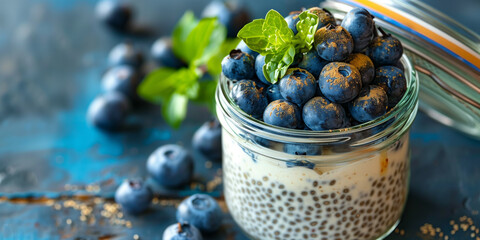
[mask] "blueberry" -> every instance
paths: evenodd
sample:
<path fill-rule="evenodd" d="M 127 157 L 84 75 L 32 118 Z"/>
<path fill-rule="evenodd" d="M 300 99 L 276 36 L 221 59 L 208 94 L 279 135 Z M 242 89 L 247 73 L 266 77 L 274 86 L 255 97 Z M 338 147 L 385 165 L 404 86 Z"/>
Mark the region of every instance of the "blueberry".
<path fill-rule="evenodd" d="M 303 124 L 301 116 L 301 111 L 299 107 L 295 104 L 286 100 L 277 100 L 270 103 L 265 110 L 263 115 L 263 119 L 265 123 L 270 124 L 276 126 L 295 129 L 302 128 Z"/>
<path fill-rule="evenodd" d="M 214 0 L 208 4 L 205 8 L 202 13 L 202 17 L 217 17 L 219 22 L 224 25 L 227 29 L 227 37 L 232 38 L 236 37 L 239 30 L 245 25 L 250 22 L 251 18 L 247 10 L 240 5 L 231 3 L 226 3 L 222 1 L 218 1 Z"/>
<path fill-rule="evenodd" d="M 294 155 L 321 155 L 321 149 L 318 145 L 306 144 L 285 144 L 283 149 L 284 149 L 285 152 Z"/>
<path fill-rule="evenodd" d="M 237 44 L 236 49 L 240 49 L 241 51 L 246 53 L 253 57 L 254 61 L 256 58 L 259 54 L 259 53 L 250 49 L 243 40 L 241 41 L 240 41 L 238 45 Z"/>
<path fill-rule="evenodd" d="M 236 83 L 233 87 L 231 92 L 231 96 L 233 100 L 238 106 L 241 109 L 246 113 L 256 118 L 258 118 L 262 116 L 264 110 L 268 104 L 268 101 L 264 94 L 257 88 L 257 84 L 253 81 L 249 80 L 241 80 Z"/>
<path fill-rule="evenodd" d="M 253 57 L 248 54 L 237 49 L 235 49 L 230 51 L 229 55 L 224 58 L 221 63 L 222 68 L 222 72 L 227 78 L 232 79 L 238 80 L 247 79 L 252 79 L 255 75 L 255 71 L 254 61 Z"/>
<path fill-rule="evenodd" d="M 300 11 L 293 11 L 295 12 L 291 12 L 286 18 L 285 16 L 285 20 L 287 23 L 289 28 L 293 31 L 293 32 L 295 36 L 298 32 L 296 25 L 300 19 L 299 18 Z"/>
<path fill-rule="evenodd" d="M 200 232 L 195 226 L 188 224 L 190 223 L 183 222 L 185 223 L 179 223 L 173 224 L 166 228 L 164 232 L 163 231 L 163 235 L 162 239 L 165 240 L 203 240 L 202 236 Z"/>
<path fill-rule="evenodd" d="M 314 97 L 304 105 L 302 115 L 305 124 L 311 129 L 315 131 L 337 129 L 346 127 L 347 117 L 345 111 L 341 105 L 330 101 L 328 99 L 321 97 Z"/>
<path fill-rule="evenodd" d="M 302 105 L 311 98 L 315 95 L 316 89 L 316 82 L 315 77 L 305 70 L 298 68 L 291 68 L 287 70 L 285 75 L 280 79 L 279 84 L 280 93 L 285 99 L 298 105 Z"/>
<path fill-rule="evenodd" d="M 116 0 L 102 0 L 97 3 L 96 8 L 96 14 L 98 19 L 113 30 L 118 31 L 125 31 L 129 29 L 131 22 L 133 11 L 131 7 L 120 2 Z"/>
<path fill-rule="evenodd" d="M 267 89 L 266 94 L 269 102 L 275 101 L 276 100 L 283 99 L 283 97 L 280 92 L 279 85 L 277 84 L 271 84 Z"/>
<path fill-rule="evenodd" d="M 116 92 L 109 92 L 94 99 L 94 100 L 90 105 L 88 109 L 87 116 L 88 121 L 93 125 L 99 128 L 106 130 L 115 130 L 120 128 L 124 123 L 127 117 L 128 113 L 130 109 L 130 104 L 127 98 L 123 94 Z"/>
<path fill-rule="evenodd" d="M 315 34 L 314 39 L 314 47 L 320 57 L 325 60 L 330 61 L 344 61 L 353 50 L 353 40 L 351 36 L 343 27 L 330 24 L 325 27 L 320 28 Z"/>
<path fill-rule="evenodd" d="M 336 25 L 336 21 L 333 15 L 327 10 L 323 8 L 316 7 L 312 7 L 307 10 L 308 11 L 311 13 L 316 14 L 319 18 L 319 23 L 317 27 L 317 29 L 319 29 L 326 26 L 330 24 L 332 25 Z"/>
<path fill-rule="evenodd" d="M 193 173 L 194 165 L 192 157 L 186 149 L 178 145 L 169 144 L 160 147 L 153 152 L 148 158 L 146 167 L 149 174 L 161 185 L 168 188 L 176 188 L 188 184 L 191 180 Z"/>
<path fill-rule="evenodd" d="M 263 67 L 265 64 L 265 56 L 259 54 L 256 59 L 255 62 L 255 71 L 257 76 L 259 80 L 265 84 L 269 85 L 271 84 L 266 78 L 263 71 Z"/>
<path fill-rule="evenodd" d="M 390 34 L 385 33 L 380 27 L 379 29 L 382 33 L 382 35 L 374 38 L 370 44 L 367 50 L 369 56 L 376 67 L 381 66 L 389 65 L 393 65 L 397 63 L 401 57 L 403 53 L 403 47 L 401 43 L 398 39 L 394 37 Z"/>
<path fill-rule="evenodd" d="M 137 73 L 132 67 L 125 65 L 120 65 L 122 66 L 117 66 L 110 69 L 106 72 L 102 79 L 102 87 L 105 92 L 112 92 L 116 91 L 121 93 L 133 100 L 137 97 L 137 88 L 141 81 L 140 77 Z"/>
<path fill-rule="evenodd" d="M 164 37 L 160 38 L 154 42 L 151 48 L 151 54 L 154 60 L 157 64 L 165 67 L 176 68 L 180 68 L 186 66 L 186 64 L 179 58 L 175 55 L 172 47 L 172 43 L 171 38 L 167 37 Z"/>
<path fill-rule="evenodd" d="M 359 72 L 361 76 L 362 82 L 362 86 L 366 86 L 371 83 L 374 77 L 375 73 L 375 68 L 373 63 L 369 57 L 367 55 L 359 53 L 356 53 L 352 54 L 347 58 L 346 62 L 356 67 Z"/>
<path fill-rule="evenodd" d="M 210 159 L 215 160 L 221 160 L 222 154 L 222 144 L 221 140 L 222 132 L 222 128 L 220 124 L 217 120 L 210 120 L 202 125 L 194 134 L 192 142 L 193 148 L 198 150 L 204 155 Z"/>
<path fill-rule="evenodd" d="M 374 24 L 373 17 L 366 9 L 362 8 L 354 8 L 347 13 L 344 18 L 341 24 L 342 27 L 349 32 L 353 39 L 354 45 L 354 51 L 359 52 L 363 51 L 369 44 L 372 39 L 375 25 Z"/>
<path fill-rule="evenodd" d="M 324 96 L 333 102 L 338 103 L 345 103 L 354 99 L 358 94 L 362 87 L 361 75 L 354 65 L 341 62 L 333 62 L 326 65 L 323 69 L 320 75 L 319 82 L 320 89 Z"/>
<path fill-rule="evenodd" d="M 375 85 L 370 85 L 363 88 L 355 99 L 348 104 L 349 111 L 354 119 L 361 123 L 370 121 L 375 119 L 385 114 L 387 109 L 388 102 L 388 98 L 386 93 L 383 88 Z"/>
<path fill-rule="evenodd" d="M 188 222 L 199 229 L 201 232 L 208 233 L 216 231 L 220 227 L 222 223 L 222 212 L 218 204 L 215 199 L 208 195 L 204 194 L 195 194 L 182 201 L 178 207 L 176 214 L 176 217 L 179 222 Z"/>
<path fill-rule="evenodd" d="M 127 43 L 122 43 L 115 46 L 110 52 L 108 58 L 109 64 L 111 67 L 121 65 L 128 65 L 137 68 L 141 67 L 141 66 L 143 62 L 143 56 L 141 52 L 137 51 L 131 43 L 125 42 Z"/>
<path fill-rule="evenodd" d="M 389 108 L 393 108 L 401 99 L 406 91 L 407 87 L 406 80 L 403 72 L 399 68 L 392 66 L 383 66 L 376 69 L 375 76 L 373 84 L 377 85 L 383 88 L 387 94 L 388 98 L 388 104 Z"/>
<path fill-rule="evenodd" d="M 115 202 L 121 205 L 122 209 L 127 212 L 133 214 L 138 214 L 146 210 L 149 206 L 153 198 L 153 194 L 151 190 L 141 179 L 125 180 L 117 189 L 115 193 Z"/>
<path fill-rule="evenodd" d="M 403 72 L 405 72 L 405 70 L 404 66 L 400 60 L 398 61 L 396 62 L 398 63 L 393 64 L 393 66 L 398 68 Z"/>
<path fill-rule="evenodd" d="M 315 78 L 318 78 L 324 66 L 329 63 L 329 62 L 319 57 L 317 52 L 314 48 L 308 52 L 303 54 L 301 61 L 297 64 L 297 67 L 304 69 L 311 73 Z"/>

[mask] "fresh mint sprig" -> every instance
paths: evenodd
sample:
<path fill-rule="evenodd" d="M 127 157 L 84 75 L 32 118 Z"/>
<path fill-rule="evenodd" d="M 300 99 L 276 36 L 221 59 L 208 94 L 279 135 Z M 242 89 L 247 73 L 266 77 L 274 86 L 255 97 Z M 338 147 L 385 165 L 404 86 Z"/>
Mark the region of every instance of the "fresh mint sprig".
<path fill-rule="evenodd" d="M 312 47 L 314 36 L 319 20 L 317 15 L 306 11 L 302 12 L 299 16 L 299 20 L 296 25 L 298 32 L 295 36 L 293 32 L 289 27 L 287 23 L 281 14 L 274 10 L 270 10 L 264 19 L 257 19 L 246 25 L 240 30 L 237 36 L 243 40 L 249 48 L 265 56 L 265 63 L 263 70 L 265 77 L 270 83 L 276 83 L 278 79 L 284 76 L 288 68 L 293 62 L 296 54 L 309 51 Z"/>
<path fill-rule="evenodd" d="M 205 18 L 200 20 L 196 19 L 193 13 L 188 11 L 181 18 L 175 28 L 172 37 L 172 46 L 175 55 L 185 62 L 189 66 L 179 69 L 175 69 L 163 67 L 155 70 L 148 74 L 137 90 L 140 96 L 150 102 L 162 105 L 162 115 L 166 122 L 174 128 L 178 128 L 186 116 L 188 104 L 189 100 L 206 105 L 213 114 L 215 111 L 215 100 L 214 95 L 218 80 L 219 73 L 221 72 L 221 61 L 225 55 L 238 44 L 239 39 L 231 40 L 226 39 L 226 28 L 218 22 L 216 18 Z"/>

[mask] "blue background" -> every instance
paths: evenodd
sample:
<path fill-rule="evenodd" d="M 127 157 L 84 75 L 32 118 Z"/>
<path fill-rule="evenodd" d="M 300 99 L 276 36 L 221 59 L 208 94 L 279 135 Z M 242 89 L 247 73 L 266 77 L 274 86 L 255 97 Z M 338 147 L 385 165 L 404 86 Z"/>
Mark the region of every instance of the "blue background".
<path fill-rule="evenodd" d="M 64 204 L 68 199 L 94 207 L 99 220 L 105 201 L 110 201 L 114 189 L 123 179 L 135 176 L 146 177 L 145 162 L 149 154 L 160 145 L 167 143 L 180 143 L 191 150 L 190 140 L 194 131 L 210 117 L 202 107 L 190 105 L 187 119 L 179 130 L 173 130 L 164 123 L 158 107 L 146 105 L 135 110 L 127 130 L 111 134 L 102 133 L 85 122 L 85 113 L 91 100 L 100 93 L 100 79 L 107 67 L 106 60 L 109 50 L 120 41 L 131 40 L 146 53 L 156 37 L 167 35 L 186 9 L 192 9 L 198 15 L 209 0 L 187 1 L 161 1 L 147 0 L 131 1 L 136 10 L 136 22 L 150 26 L 155 32 L 155 37 L 140 38 L 113 34 L 102 27 L 95 19 L 93 9 L 96 1 L 64 0 L 0 1 L 0 239 L 73 239 L 82 237 L 88 239 L 131 239 L 135 233 L 144 239 L 159 239 L 165 227 L 174 222 L 175 204 L 185 196 L 205 190 L 222 201 L 221 186 L 209 185 L 221 176 L 218 171 L 219 163 L 213 163 L 213 167 L 206 165 L 206 159 L 194 151 L 196 173 L 193 186 L 177 191 L 168 191 L 156 187 L 157 199 L 171 201 L 155 204 L 150 211 L 139 217 L 127 216 L 122 218 L 131 222 L 132 228 L 106 221 L 90 224 L 79 220 L 79 210 L 63 206 L 59 211 L 52 204 Z M 470 239 L 472 233 L 480 237 L 470 226 L 480 227 L 480 186 L 480 142 L 437 123 L 420 112 L 412 127 L 412 168 L 410 193 L 404 216 L 397 230 L 386 239 L 439 239 L 440 232 L 455 239 Z M 457 0 L 454 5 L 448 0 L 427 0 L 431 4 L 475 31 L 480 32 L 479 18 L 480 0 Z M 239 1 L 247 7 L 255 18 L 263 17 L 270 7 L 285 15 L 291 10 L 318 5 L 318 1 L 290 1 L 286 0 L 250 1 Z M 206 239 L 246 239 L 226 213 L 222 231 Z M 469 230 L 452 233 L 451 220 L 456 224 L 468 222 Z M 436 237 L 423 234 L 422 230 L 429 229 L 431 223 Z M 92 197 L 78 198 L 79 195 L 98 196 L 97 203 Z M 44 197 L 56 199 L 53 203 Z"/>

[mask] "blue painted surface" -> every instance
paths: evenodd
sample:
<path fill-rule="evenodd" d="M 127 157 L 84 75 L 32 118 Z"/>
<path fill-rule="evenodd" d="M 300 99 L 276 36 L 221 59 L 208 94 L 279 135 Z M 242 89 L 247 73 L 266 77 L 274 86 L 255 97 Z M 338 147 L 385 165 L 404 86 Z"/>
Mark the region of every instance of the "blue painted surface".
<path fill-rule="evenodd" d="M 84 194 L 89 194 L 109 198 L 119 183 L 125 178 L 135 176 L 146 176 L 145 161 L 154 148 L 166 143 L 179 143 L 191 149 L 190 139 L 194 131 L 209 117 L 206 109 L 193 106 L 189 108 L 187 120 L 178 132 L 165 125 L 158 107 L 147 105 L 137 108 L 126 131 L 110 134 L 101 132 L 85 123 L 85 113 L 89 103 L 100 91 L 100 77 L 105 70 L 108 51 L 119 41 L 132 38 L 140 48 L 146 51 L 155 38 L 134 38 L 130 36 L 113 35 L 101 27 L 93 17 L 94 1 L 70 1 L 48 0 L 37 1 L 19 0 L 0 3 L 0 137 L 0 183 L 0 197 L 19 198 L 44 196 L 54 198 Z M 446 234 L 450 234 L 452 219 L 458 223 L 461 216 L 470 217 L 480 228 L 480 186 L 480 143 L 440 124 L 420 113 L 414 123 L 411 134 L 412 160 L 411 186 L 405 213 L 398 228 L 406 233 L 394 233 L 386 239 L 432 239 L 421 234 L 420 228 L 427 223 L 440 228 Z M 110 236 L 116 239 L 131 239 L 135 233 L 146 239 L 156 239 L 166 226 L 174 221 L 174 205 L 155 205 L 152 210 L 139 217 L 126 216 L 133 228 L 103 222 L 88 224 L 79 220 L 79 211 L 71 208 L 58 210 L 46 203 L 29 204 L 0 202 L 0 239 L 51 239 Z M 152 25 L 157 34 L 168 34 L 176 21 L 187 7 L 199 14 L 208 0 L 171 2 L 145 0 L 132 2 L 138 11 L 138 22 Z M 248 1 L 240 1 L 251 9 L 254 17 L 262 17 L 269 8 L 276 8 L 283 14 L 302 6 L 315 6 L 315 1 Z M 194 182 L 202 185 L 215 178 L 219 164 L 214 163 L 212 168 L 205 168 L 205 158 L 194 152 L 197 168 Z M 207 239 L 246 239 L 227 214 L 222 231 Z M 155 187 L 156 192 L 164 196 L 186 196 L 199 191 L 200 187 L 171 191 Z M 470 239 L 470 231 L 459 231 L 453 239 Z M 85 191 L 87 185 L 100 186 L 101 191 Z M 210 194 L 221 197 L 221 188 L 217 187 Z M 455 12 L 464 23 L 468 12 L 463 13 Z M 475 6 L 476 0 L 470 0 L 455 6 L 464 7 L 469 2 Z M 69 218 L 73 224 L 65 224 Z M 443 0 L 437 4 L 450 2 Z"/>

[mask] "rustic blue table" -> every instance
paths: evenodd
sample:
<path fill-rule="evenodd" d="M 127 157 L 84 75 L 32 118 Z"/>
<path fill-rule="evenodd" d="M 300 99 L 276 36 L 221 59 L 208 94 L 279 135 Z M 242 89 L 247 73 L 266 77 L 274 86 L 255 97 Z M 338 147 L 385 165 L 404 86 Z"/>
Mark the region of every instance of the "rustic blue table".
<path fill-rule="evenodd" d="M 155 186 L 156 197 L 153 206 L 148 212 L 136 217 L 123 214 L 111 200 L 116 187 L 123 179 L 136 176 L 146 178 L 145 161 L 149 154 L 160 145 L 167 143 L 180 143 L 191 150 L 191 135 L 209 117 L 204 108 L 193 105 L 189 107 L 187 119 L 179 130 L 173 130 L 163 122 L 158 106 L 145 105 L 136 109 L 126 130 L 115 133 L 102 133 L 85 122 L 85 113 L 89 103 L 100 91 L 99 81 L 106 68 L 106 56 L 111 47 L 120 41 L 130 39 L 146 52 L 154 37 L 139 38 L 112 34 L 102 28 L 94 18 L 93 8 L 96 1 L 50 0 L 35 1 L 19 0 L 15 1 L 0 1 L 0 234 L 0 239 L 160 239 L 164 228 L 175 221 L 175 207 L 182 198 L 196 192 L 206 192 L 217 198 L 223 206 L 220 163 L 213 162 L 194 152 L 196 172 L 191 186 L 173 192 Z M 412 127 L 412 160 L 411 185 L 406 209 L 399 227 L 386 239 L 480 239 L 480 143 L 434 121 L 420 112 Z M 138 23 L 149 24 L 159 36 L 168 34 L 185 9 L 192 9 L 198 14 L 209 1 L 162 1 L 144 0 L 135 2 Z M 262 17 L 268 9 L 275 8 L 285 15 L 289 10 L 318 4 L 310 1 L 248 1 L 244 1 L 255 17 Z M 478 1 L 470 0 L 449 8 L 446 0 L 438 7 L 455 14 L 461 22 L 480 32 L 480 26 L 473 23 L 472 17 L 479 18 L 475 9 L 480 9 Z M 221 230 L 205 239 L 247 239 L 226 212 Z"/>

